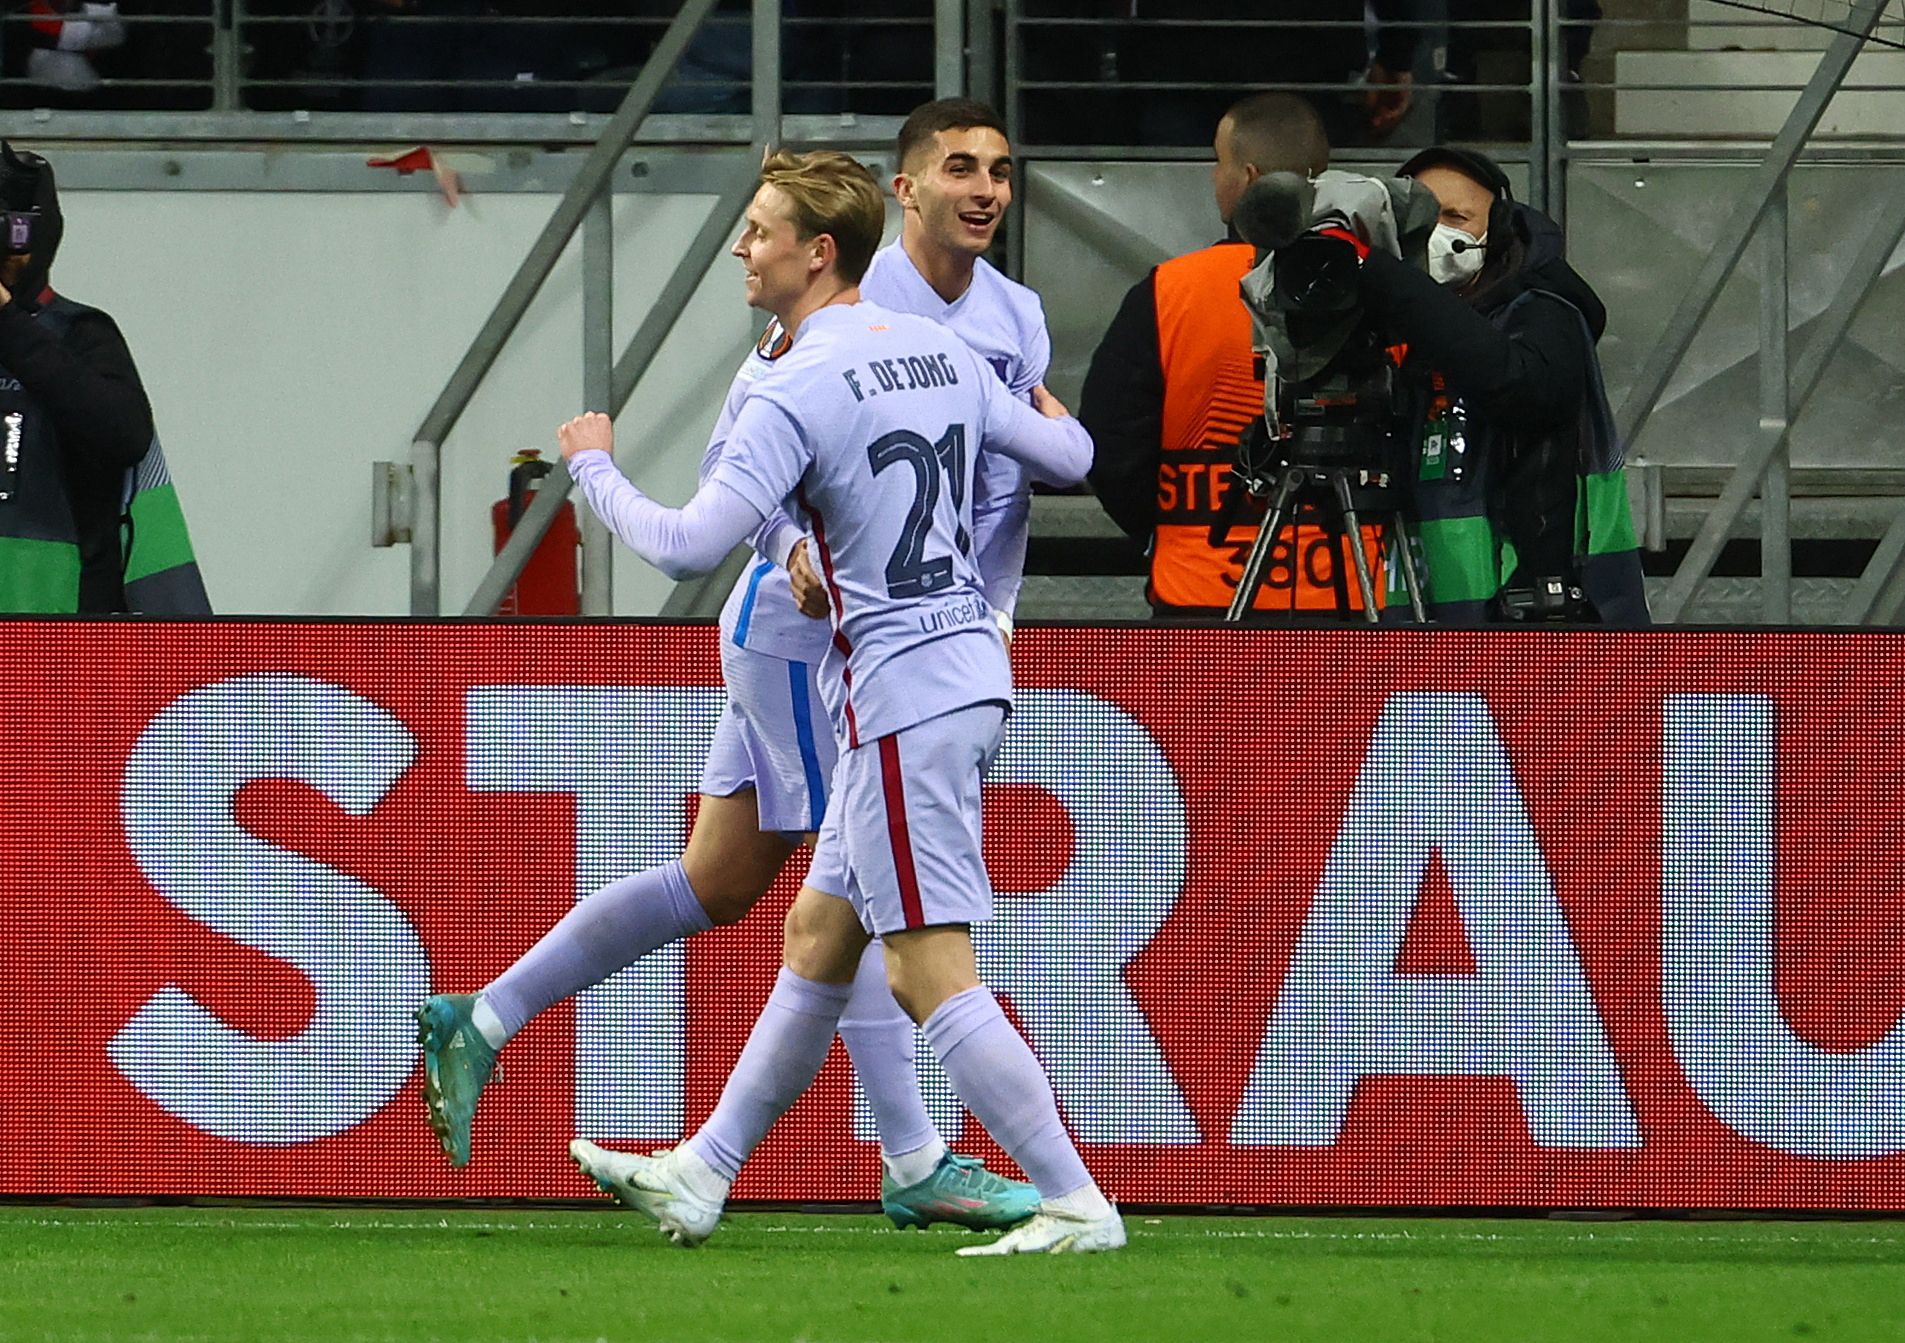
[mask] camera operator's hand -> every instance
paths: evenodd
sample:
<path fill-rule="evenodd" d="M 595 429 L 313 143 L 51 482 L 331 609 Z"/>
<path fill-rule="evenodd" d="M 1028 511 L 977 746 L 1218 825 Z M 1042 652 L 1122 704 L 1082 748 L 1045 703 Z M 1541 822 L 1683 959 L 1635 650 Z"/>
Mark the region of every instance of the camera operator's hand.
<path fill-rule="evenodd" d="M 563 423 L 558 429 L 558 437 L 561 454 L 566 462 L 581 452 L 599 450 L 613 454 L 613 424 L 608 416 L 599 412 L 588 412 Z"/>
<path fill-rule="evenodd" d="M 828 615 L 829 605 L 824 582 L 815 570 L 809 555 L 808 541 L 804 538 L 795 543 L 789 555 L 787 566 L 793 598 L 802 615 L 815 619 L 824 619 Z"/>
<path fill-rule="evenodd" d="M 1070 417 L 1070 412 L 1042 383 L 1032 389 L 1032 403 L 1037 410 L 1046 417 L 1055 419 Z"/>

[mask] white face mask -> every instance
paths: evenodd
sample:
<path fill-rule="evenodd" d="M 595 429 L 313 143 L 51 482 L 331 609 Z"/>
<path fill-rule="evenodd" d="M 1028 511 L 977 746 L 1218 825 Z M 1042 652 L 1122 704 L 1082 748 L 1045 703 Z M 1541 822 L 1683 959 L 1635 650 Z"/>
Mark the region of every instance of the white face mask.
<path fill-rule="evenodd" d="M 1434 229 L 1428 247 L 1429 274 L 1438 284 L 1458 287 L 1473 279 L 1484 265 L 1486 236 L 1479 240 L 1460 229 L 1446 223 L 1438 223 Z"/>

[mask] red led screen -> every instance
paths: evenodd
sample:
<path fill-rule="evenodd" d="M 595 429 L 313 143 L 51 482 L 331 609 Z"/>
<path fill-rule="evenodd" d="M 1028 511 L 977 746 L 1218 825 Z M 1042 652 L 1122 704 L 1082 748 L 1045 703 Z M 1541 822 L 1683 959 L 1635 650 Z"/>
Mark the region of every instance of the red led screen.
<path fill-rule="evenodd" d="M 987 843 L 1000 912 L 979 934 L 982 969 L 1046 1063 L 1086 1160 L 1126 1202 L 1905 1209 L 1905 786 L 1905 641 L 1886 635 L 1328 632 L 1067 628 L 1023 630 L 1015 650 L 1019 704 L 988 791 Z M 365 623 L 124 624 L 0 622 L 0 913 L 8 945 L 0 1007 L 0 1194 L 582 1197 L 591 1191 L 563 1156 L 572 1134 L 642 1150 L 674 1142 L 706 1114 L 770 984 L 799 858 L 765 906 L 545 1014 L 510 1045 L 477 1119 L 473 1165 L 447 1169 L 422 1118 L 411 1008 L 426 990 L 480 987 L 592 887 L 677 853 L 720 698 L 714 632 L 704 627 Z M 737 1197 L 863 1199 L 877 1192 L 876 1146 L 838 1047 L 818 1083 L 744 1170 Z M 1000 1158 L 927 1067 L 933 1110 L 957 1147 Z"/>

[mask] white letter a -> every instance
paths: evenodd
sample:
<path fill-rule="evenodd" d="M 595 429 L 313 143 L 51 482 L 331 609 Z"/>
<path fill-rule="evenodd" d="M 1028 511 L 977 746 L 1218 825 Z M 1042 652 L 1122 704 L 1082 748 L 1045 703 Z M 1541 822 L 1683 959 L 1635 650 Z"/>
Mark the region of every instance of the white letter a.
<path fill-rule="evenodd" d="M 1230 1135 L 1235 1145 L 1329 1146 L 1337 1139 L 1358 1080 L 1367 1075 L 1504 1075 L 1514 1079 L 1534 1141 L 1552 1147 L 1637 1147 L 1641 1137 L 1492 717 L 1479 695 L 1418 693 L 1393 696 L 1382 711 Z M 1440 850 L 1477 970 L 1473 975 L 1398 975 L 1394 968 L 1434 852 Z"/>

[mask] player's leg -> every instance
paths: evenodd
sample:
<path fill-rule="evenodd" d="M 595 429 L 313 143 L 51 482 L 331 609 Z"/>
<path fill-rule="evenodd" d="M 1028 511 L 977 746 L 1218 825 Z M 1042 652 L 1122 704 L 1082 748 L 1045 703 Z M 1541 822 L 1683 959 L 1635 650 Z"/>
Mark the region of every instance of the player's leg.
<path fill-rule="evenodd" d="M 685 857 L 612 882 L 576 904 L 545 936 L 499 977 L 476 994 L 433 994 L 417 1011 L 425 1066 L 424 1091 L 429 1119 L 454 1167 L 470 1160 L 470 1135 L 475 1107 L 503 1046 L 533 1017 L 550 1006 L 604 980 L 662 946 L 739 917 L 754 901 L 739 898 L 749 887 L 764 894 L 795 845 L 791 838 L 757 829 L 754 789 L 723 797 L 703 796 Z M 704 904 L 692 876 L 689 854 L 724 855 L 719 881 L 710 884 L 717 901 Z"/>
<path fill-rule="evenodd" d="M 990 916 L 991 892 L 983 863 L 979 829 L 981 777 L 1003 731 L 1003 709 L 988 704 L 945 715 L 860 748 L 855 765 L 842 771 L 841 806 L 850 862 L 871 920 L 885 942 L 889 976 L 897 999 L 921 1027 L 959 1097 L 1036 1184 L 1042 1199 L 1040 1214 L 998 1242 L 960 1253 L 1056 1252 L 1113 1249 L 1125 1243 L 1122 1222 L 1090 1176 L 1064 1128 L 1049 1081 L 1028 1045 L 978 978 L 967 924 Z"/>
<path fill-rule="evenodd" d="M 849 901 L 825 897 L 795 904 L 788 917 L 783 968 L 712 1114 L 696 1133 L 677 1148 L 647 1157 L 607 1151 L 579 1138 L 570 1145 L 571 1158 L 604 1190 L 649 1217 L 677 1244 L 693 1247 L 713 1233 L 728 1191 L 741 1166 L 776 1120 L 806 1091 L 824 1063 L 868 939 Z"/>
<path fill-rule="evenodd" d="M 838 1029 L 874 1102 L 883 1151 L 883 1208 L 898 1226 L 923 1226 L 946 1220 L 978 1229 L 1004 1229 L 1030 1217 L 1039 1203 L 1035 1188 L 991 1174 L 977 1159 L 948 1153 L 919 1096 L 914 1025 L 894 1001 L 876 945 L 870 944 L 852 899 L 837 824 L 830 819 L 822 828 L 808 876 L 786 919 L 782 972 L 714 1111 L 701 1129 L 674 1151 L 643 1157 L 605 1151 L 581 1139 L 571 1145 L 572 1156 L 603 1190 L 651 1216 L 677 1244 L 696 1245 L 711 1234 L 738 1170 L 775 1122 L 811 1086 Z"/>
<path fill-rule="evenodd" d="M 722 660 L 729 696 L 704 765 L 701 804 L 682 858 L 612 883 L 579 902 L 527 953 L 479 994 L 433 995 L 418 1009 L 428 1117 L 453 1165 L 468 1163 L 473 1112 L 502 1046 L 540 1011 L 601 981 L 665 944 L 743 917 L 769 888 L 803 832 L 811 830 L 824 804 L 824 776 L 801 741 L 811 734 L 810 667 L 723 643 Z"/>
<path fill-rule="evenodd" d="M 1040 1198 L 1035 1186 L 991 1173 L 978 1158 L 951 1152 L 929 1116 L 921 1096 L 916 1056 L 918 1035 L 916 1025 L 896 1000 L 889 984 L 883 944 L 876 940 L 865 951 L 839 1029 L 873 1114 L 882 1152 L 882 1211 L 897 1227 L 918 1229 L 945 1221 L 977 1230 L 1003 1230 L 1024 1221 L 1036 1212 Z M 812 878 L 800 898 L 823 899 Z"/>

